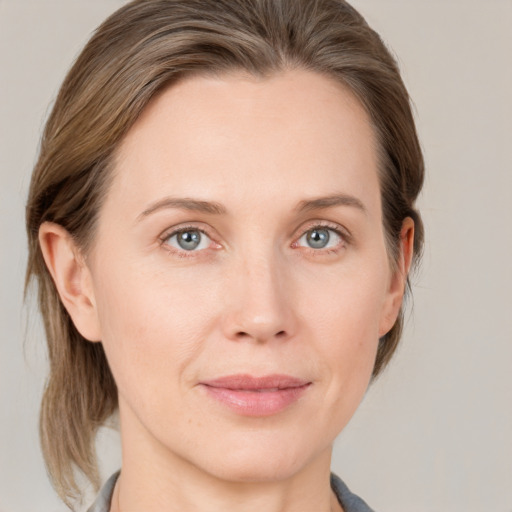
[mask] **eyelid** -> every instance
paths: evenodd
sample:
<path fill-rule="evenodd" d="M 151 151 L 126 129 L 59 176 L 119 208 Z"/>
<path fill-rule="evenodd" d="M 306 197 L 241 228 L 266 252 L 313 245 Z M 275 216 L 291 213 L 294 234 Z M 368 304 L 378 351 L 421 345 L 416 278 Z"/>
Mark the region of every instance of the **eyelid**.
<path fill-rule="evenodd" d="M 174 254 L 176 254 L 182 257 L 188 257 L 195 256 L 207 249 L 203 249 L 196 251 L 188 251 L 184 249 L 179 249 L 168 244 L 167 241 L 172 237 L 187 231 L 198 231 L 207 237 L 216 247 L 212 247 L 215 249 L 219 248 L 220 244 L 216 241 L 216 237 L 211 234 L 208 229 L 202 226 L 198 226 L 197 224 L 187 223 L 169 228 L 162 232 L 162 234 L 158 237 L 160 245 L 164 247 L 168 251 Z"/>
<path fill-rule="evenodd" d="M 297 230 L 297 234 L 295 238 L 297 238 L 312 230 L 313 229 L 318 228 L 331 229 L 337 233 L 348 243 L 352 243 L 352 235 L 348 229 L 338 223 L 326 220 L 311 220 L 301 226 L 299 230 Z"/>
<path fill-rule="evenodd" d="M 197 256 L 197 254 L 205 251 L 207 249 L 203 249 L 196 251 L 188 251 L 170 246 L 167 242 L 169 238 L 183 232 L 190 230 L 197 230 L 209 238 L 210 242 L 214 245 L 213 249 L 221 248 L 221 244 L 216 240 L 216 236 L 211 234 L 211 230 L 203 225 L 198 225 L 194 223 L 187 223 L 175 226 L 165 229 L 158 238 L 160 245 L 165 247 L 166 250 L 184 257 Z M 352 236 L 349 230 L 340 224 L 331 221 L 323 220 L 311 220 L 301 226 L 296 232 L 293 238 L 294 240 L 290 247 L 299 247 L 298 242 L 307 232 L 317 228 L 328 229 L 333 231 L 340 237 L 343 242 L 339 249 L 352 243 Z M 300 246 L 303 249 L 317 254 L 329 252 L 336 252 L 336 248 L 315 249 Z"/>
<path fill-rule="evenodd" d="M 300 248 L 318 255 L 336 251 L 352 243 L 352 236 L 348 229 L 341 225 L 332 221 L 320 220 L 313 220 L 301 226 L 294 238 L 294 241 L 291 246 L 295 248 Z M 317 249 L 300 246 L 298 244 L 301 238 L 308 233 L 308 232 L 319 228 L 332 230 L 341 238 L 342 242 L 341 246 L 336 248 L 327 248 Z"/>

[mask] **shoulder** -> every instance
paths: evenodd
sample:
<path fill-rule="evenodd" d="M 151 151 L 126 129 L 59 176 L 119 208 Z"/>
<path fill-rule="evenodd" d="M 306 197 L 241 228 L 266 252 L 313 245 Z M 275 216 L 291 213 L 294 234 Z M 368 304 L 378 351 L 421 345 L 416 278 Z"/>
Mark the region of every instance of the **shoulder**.
<path fill-rule="evenodd" d="M 87 511 L 88 512 L 109 512 L 113 492 L 115 485 L 120 473 L 120 470 L 111 476 L 102 488 L 95 501 Z"/>
<path fill-rule="evenodd" d="M 351 492 L 343 481 L 335 474 L 331 473 L 331 486 L 344 510 L 344 512 L 375 512 L 363 500 Z"/>

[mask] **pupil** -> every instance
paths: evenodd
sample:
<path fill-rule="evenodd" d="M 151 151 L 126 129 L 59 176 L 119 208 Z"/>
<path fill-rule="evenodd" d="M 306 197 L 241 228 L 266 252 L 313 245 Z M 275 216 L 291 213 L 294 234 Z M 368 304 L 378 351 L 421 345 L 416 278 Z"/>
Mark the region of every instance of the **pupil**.
<path fill-rule="evenodd" d="M 197 231 L 184 231 L 186 232 L 179 233 L 177 239 L 178 237 L 178 243 L 182 249 L 187 250 L 193 250 L 199 245 L 200 241 L 200 233 Z"/>
<path fill-rule="evenodd" d="M 328 244 L 330 236 L 328 229 L 316 229 L 311 231 L 308 235 L 307 240 L 308 238 L 308 244 L 313 248 L 324 248 Z"/>

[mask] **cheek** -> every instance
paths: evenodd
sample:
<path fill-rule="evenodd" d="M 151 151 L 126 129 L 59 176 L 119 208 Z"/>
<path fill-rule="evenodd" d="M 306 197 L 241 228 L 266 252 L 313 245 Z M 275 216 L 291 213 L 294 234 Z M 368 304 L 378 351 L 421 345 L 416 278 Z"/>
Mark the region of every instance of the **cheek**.
<path fill-rule="evenodd" d="M 347 272 L 342 271 L 322 280 L 321 286 L 311 286 L 311 280 L 306 280 L 299 295 L 303 297 L 300 308 L 304 313 L 304 324 L 308 330 L 307 337 L 315 341 L 318 354 L 323 367 L 320 373 L 328 376 L 329 386 L 326 398 L 332 405 L 330 412 L 334 415 L 351 416 L 360 402 L 367 388 L 373 369 L 379 341 L 379 329 L 386 296 L 387 269 L 377 264 L 372 265 L 368 264 L 357 268 L 352 268 Z M 341 418 L 342 423 L 347 418 Z"/>
<path fill-rule="evenodd" d="M 141 268 L 133 268 L 133 265 L 124 265 L 119 263 L 115 266 L 104 266 L 105 271 L 97 280 L 97 305 L 102 333 L 102 341 L 113 373 L 121 393 L 126 388 L 131 388 L 135 382 L 142 389 L 157 381 L 151 377 L 157 375 L 170 381 L 172 375 L 176 375 L 200 346 L 193 342 L 200 338 L 203 327 L 199 319 L 206 319 L 205 315 L 198 312 L 198 289 L 197 294 L 192 292 L 189 287 L 187 293 L 180 293 L 188 288 L 184 284 L 167 278 L 154 272 L 150 273 Z M 159 384 L 165 386 L 165 380 Z"/>
<path fill-rule="evenodd" d="M 321 276 L 321 280 L 312 276 L 305 276 L 301 281 L 300 287 L 297 291 L 297 296 L 301 298 L 301 309 L 308 320 L 308 324 L 316 329 L 322 340 L 332 340 L 337 338 L 339 342 L 329 348 L 335 351 L 342 351 L 357 347 L 362 350 L 368 343 L 373 346 L 378 337 L 378 333 L 387 293 L 388 269 L 379 264 L 378 260 L 374 262 L 369 261 L 359 265 L 349 265 L 345 268 L 334 270 Z"/>
<path fill-rule="evenodd" d="M 234 284 L 230 272 L 221 272 L 216 266 L 190 267 L 174 273 L 164 266 L 155 271 L 155 266 L 112 258 L 108 261 L 102 260 L 101 274 L 95 277 L 97 303 L 106 354 L 120 393 L 143 418 L 156 425 L 164 421 L 160 416 L 170 403 L 178 410 L 186 411 L 188 385 L 195 370 L 217 361 L 220 346 L 228 357 L 228 348 L 222 344 L 221 321 L 232 303 L 226 297 Z M 330 271 L 316 266 L 283 269 L 284 283 L 281 300 L 291 311 L 297 326 L 293 355 L 311 363 L 321 377 L 325 403 L 324 412 L 325 428 L 334 436 L 349 420 L 363 396 L 371 375 L 378 343 L 378 331 L 385 287 L 384 271 L 373 262 L 358 260 L 358 264 L 334 267 Z"/>

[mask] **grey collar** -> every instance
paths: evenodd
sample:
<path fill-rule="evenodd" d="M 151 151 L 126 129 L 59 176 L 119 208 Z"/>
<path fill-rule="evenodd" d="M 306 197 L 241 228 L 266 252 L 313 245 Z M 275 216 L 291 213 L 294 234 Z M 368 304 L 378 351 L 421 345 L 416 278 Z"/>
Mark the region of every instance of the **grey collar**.
<path fill-rule="evenodd" d="M 345 512 L 373 512 L 373 510 L 360 498 L 352 493 L 341 479 L 331 472 L 331 486 L 337 497 Z M 115 484 L 120 474 L 119 470 L 110 477 L 101 490 L 95 501 L 87 512 L 109 512 Z"/>

